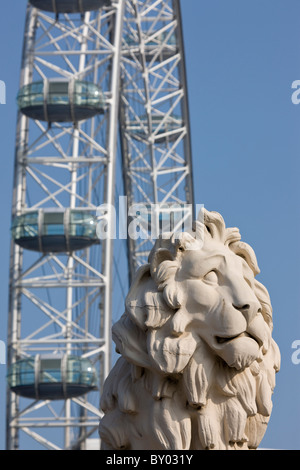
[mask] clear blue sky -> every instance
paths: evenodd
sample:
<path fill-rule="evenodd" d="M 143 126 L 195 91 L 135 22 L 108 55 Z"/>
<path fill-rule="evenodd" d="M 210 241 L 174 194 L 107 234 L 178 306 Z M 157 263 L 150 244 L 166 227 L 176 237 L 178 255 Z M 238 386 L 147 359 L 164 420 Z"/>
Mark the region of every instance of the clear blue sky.
<path fill-rule="evenodd" d="M 250 244 L 256 252 L 261 271 L 258 279 L 268 287 L 273 306 L 274 322 L 274 337 L 281 350 L 282 362 L 273 399 L 274 409 L 262 447 L 282 449 L 300 449 L 300 366 L 292 363 L 292 342 L 300 338 L 299 240 L 300 236 L 299 204 L 300 200 L 300 105 L 291 103 L 292 81 L 300 79 L 300 4 L 298 0 L 181 0 L 182 7 L 192 135 L 193 163 L 196 202 L 221 213 L 227 225 L 239 227 L 244 241 Z M 0 340 L 6 341 L 10 228 L 15 131 L 17 107 L 15 99 L 18 88 L 26 4 L 25 0 L 2 1 L 0 20 L 0 80 L 4 80 L 7 86 L 6 105 L 0 105 L 0 136 L 1 244 L 0 283 L 1 295 Z M 0 449 L 4 449 L 5 425 L 5 366 L 0 364 Z"/>

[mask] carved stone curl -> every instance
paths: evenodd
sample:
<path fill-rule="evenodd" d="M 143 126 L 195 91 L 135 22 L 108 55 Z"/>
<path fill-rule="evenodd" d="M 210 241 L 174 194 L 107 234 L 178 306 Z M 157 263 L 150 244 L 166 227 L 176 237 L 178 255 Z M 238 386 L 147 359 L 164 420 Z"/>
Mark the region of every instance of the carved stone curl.
<path fill-rule="evenodd" d="M 100 423 L 100 434 L 103 449 L 161 450 L 254 449 L 258 447 L 266 430 L 272 408 L 271 398 L 275 384 L 275 374 L 280 368 L 280 352 L 272 336 L 272 310 L 267 289 L 254 278 L 260 272 L 253 249 L 242 241 L 238 228 L 227 228 L 220 214 L 203 210 L 203 218 L 195 223 L 194 231 L 182 233 L 179 237 L 159 238 L 150 254 L 148 264 L 140 268 L 127 296 L 125 313 L 113 327 L 112 333 L 118 351 L 121 355 L 106 381 L 101 400 L 101 407 L 105 413 Z"/>

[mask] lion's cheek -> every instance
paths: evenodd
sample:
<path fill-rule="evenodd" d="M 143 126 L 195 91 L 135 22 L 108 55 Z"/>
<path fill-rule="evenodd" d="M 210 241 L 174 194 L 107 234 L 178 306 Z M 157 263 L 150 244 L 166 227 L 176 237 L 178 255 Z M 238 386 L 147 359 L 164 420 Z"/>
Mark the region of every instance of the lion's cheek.
<path fill-rule="evenodd" d="M 256 341 L 248 337 L 240 337 L 226 344 L 218 350 L 218 354 L 229 366 L 239 370 L 243 369 L 250 366 L 260 355 L 260 351 L 259 346 Z"/>
<path fill-rule="evenodd" d="M 184 285 L 183 289 L 185 293 L 185 306 L 187 311 L 192 312 L 201 310 L 206 311 L 210 310 L 219 304 L 219 300 L 220 296 L 217 290 L 210 286 L 206 286 L 203 281 L 199 280 L 188 280 Z"/>

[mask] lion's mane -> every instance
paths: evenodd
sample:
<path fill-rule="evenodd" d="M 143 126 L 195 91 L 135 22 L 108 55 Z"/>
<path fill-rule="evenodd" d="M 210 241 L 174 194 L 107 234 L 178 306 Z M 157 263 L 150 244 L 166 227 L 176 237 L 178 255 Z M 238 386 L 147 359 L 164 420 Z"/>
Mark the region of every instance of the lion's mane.
<path fill-rule="evenodd" d="M 256 449 L 264 436 L 272 408 L 272 395 L 275 384 L 275 374 L 280 368 L 280 355 L 278 347 L 272 337 L 272 309 L 267 289 L 255 279 L 252 288 L 261 306 L 261 313 L 268 340 L 268 347 L 261 346 L 260 356 L 248 366 L 231 367 L 212 350 L 198 333 L 189 328 L 188 320 L 184 316 L 175 321 L 175 314 L 182 306 L 181 292 L 176 283 L 176 275 L 180 269 L 182 253 L 192 245 L 199 242 L 204 236 L 219 241 L 245 260 L 255 276 L 259 273 L 255 255 L 251 247 L 240 240 L 240 234 L 237 228 L 227 228 L 220 214 L 203 210 L 203 220 L 197 221 L 193 231 L 172 237 L 158 239 L 149 257 L 149 264 L 140 268 L 128 294 L 125 305 L 125 313 L 113 327 L 113 336 L 117 350 L 121 355 L 105 382 L 100 405 L 105 414 L 100 423 L 100 435 L 103 449 L 201 450 L 208 449 Z"/>

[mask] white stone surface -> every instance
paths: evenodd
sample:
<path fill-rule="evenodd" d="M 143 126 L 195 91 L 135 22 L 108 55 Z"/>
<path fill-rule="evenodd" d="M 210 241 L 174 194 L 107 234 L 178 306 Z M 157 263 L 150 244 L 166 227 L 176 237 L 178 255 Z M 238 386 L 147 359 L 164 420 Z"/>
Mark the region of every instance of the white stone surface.
<path fill-rule="evenodd" d="M 100 435 L 103 449 L 161 450 L 254 449 L 258 447 L 266 430 L 272 408 L 272 395 L 275 384 L 275 374 L 280 368 L 280 355 L 278 347 L 272 337 L 272 309 L 267 289 L 254 278 L 259 272 L 256 257 L 252 248 L 242 241 L 238 228 L 227 228 L 220 214 L 203 210 L 192 232 L 158 239 L 149 257 L 149 264 L 140 268 L 127 296 L 125 312 L 113 328 L 113 338 L 121 356 L 106 381 L 100 404 L 105 414 L 100 424 Z"/>

